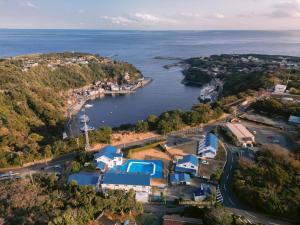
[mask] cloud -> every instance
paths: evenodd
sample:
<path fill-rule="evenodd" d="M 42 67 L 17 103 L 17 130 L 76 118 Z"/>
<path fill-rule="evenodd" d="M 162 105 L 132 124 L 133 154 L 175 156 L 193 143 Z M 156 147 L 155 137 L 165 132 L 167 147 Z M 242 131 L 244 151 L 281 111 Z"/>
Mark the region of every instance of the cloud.
<path fill-rule="evenodd" d="M 134 21 L 131 20 L 125 17 L 121 16 L 114 17 L 108 16 L 101 16 L 100 19 L 108 22 L 115 25 L 128 25 L 134 22 Z"/>
<path fill-rule="evenodd" d="M 187 20 L 192 19 L 197 19 L 201 18 L 201 15 L 197 13 L 190 13 L 182 12 L 180 13 L 179 13 L 178 17 L 182 18 L 183 19 L 189 19 Z M 176 14 L 175 16 L 177 16 Z"/>
<path fill-rule="evenodd" d="M 136 13 L 124 16 L 102 16 L 99 18 L 103 21 L 105 21 L 115 25 L 125 25 L 123 26 L 130 25 L 152 25 L 160 23 L 165 23 L 163 24 L 169 23 L 173 23 L 177 22 L 173 19 L 164 17 L 160 17 L 147 13 L 143 13 L 139 12 L 137 13 Z"/>
<path fill-rule="evenodd" d="M 20 4 L 21 7 L 30 8 L 34 9 L 38 9 L 38 7 L 30 1 L 21 1 Z"/>
<path fill-rule="evenodd" d="M 224 19 L 225 17 L 225 15 L 220 13 L 216 13 L 214 16 L 216 17 L 214 18 L 220 19 Z"/>
<path fill-rule="evenodd" d="M 269 13 L 265 15 L 274 18 L 300 18 L 300 0 L 284 0 L 286 1 L 281 1 L 272 5 L 271 8 L 272 9 L 270 13 Z"/>
<path fill-rule="evenodd" d="M 142 22 L 141 21 L 153 23 L 157 23 L 157 22 L 161 21 L 161 18 L 158 17 L 150 14 L 144 13 L 137 13 L 134 15 L 134 19 L 135 17 L 138 21 Z"/>

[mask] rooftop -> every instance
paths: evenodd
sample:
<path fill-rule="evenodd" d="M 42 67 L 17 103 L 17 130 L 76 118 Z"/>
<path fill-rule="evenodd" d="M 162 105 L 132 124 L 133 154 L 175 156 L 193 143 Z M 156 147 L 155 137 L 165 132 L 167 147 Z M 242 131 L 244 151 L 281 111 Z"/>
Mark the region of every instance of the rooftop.
<path fill-rule="evenodd" d="M 206 135 L 205 144 L 205 146 L 210 146 L 215 150 L 219 149 L 218 148 L 218 140 L 217 136 L 211 133 L 210 133 Z"/>
<path fill-rule="evenodd" d="M 170 174 L 170 179 L 171 183 L 189 182 L 190 180 L 190 175 L 185 173 L 174 173 Z"/>
<path fill-rule="evenodd" d="M 175 170 L 176 172 L 183 173 L 187 173 L 196 174 L 197 172 L 197 170 L 195 169 L 186 168 L 177 166 L 176 165 Z"/>
<path fill-rule="evenodd" d="M 104 156 L 108 158 L 113 159 L 115 157 L 122 157 L 123 155 L 123 154 L 118 152 L 118 149 L 110 145 L 107 146 L 103 148 L 98 152 L 94 154 L 94 159 L 98 158 L 102 156 Z"/>
<path fill-rule="evenodd" d="M 255 138 L 253 134 L 243 125 L 239 123 L 226 123 L 226 127 L 239 139 L 243 139 L 248 138 L 253 139 Z"/>
<path fill-rule="evenodd" d="M 298 124 L 300 124 L 300 117 L 295 116 L 291 115 L 289 118 L 288 122 Z"/>
<path fill-rule="evenodd" d="M 198 166 L 198 159 L 195 155 L 189 154 L 191 155 L 187 155 L 183 156 L 183 158 L 179 160 L 178 159 L 178 164 L 189 163 L 189 162 L 196 166 Z"/>
<path fill-rule="evenodd" d="M 75 180 L 79 186 L 95 186 L 99 183 L 100 175 L 101 174 L 89 172 L 78 172 L 80 173 L 75 173 L 70 175 L 68 178 L 68 183 L 69 183 L 73 180 Z"/>
<path fill-rule="evenodd" d="M 164 215 L 163 218 L 163 225 L 196 225 L 202 225 L 203 223 L 204 222 L 200 219 L 191 218 L 187 217 L 182 217 L 178 215 Z"/>

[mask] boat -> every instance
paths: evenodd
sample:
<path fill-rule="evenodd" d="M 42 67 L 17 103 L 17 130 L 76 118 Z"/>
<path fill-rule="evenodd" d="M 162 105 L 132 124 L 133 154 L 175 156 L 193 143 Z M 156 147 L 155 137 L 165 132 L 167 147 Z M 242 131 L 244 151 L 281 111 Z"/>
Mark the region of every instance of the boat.
<path fill-rule="evenodd" d="M 95 129 L 95 128 L 91 126 L 87 126 L 86 129 L 87 127 L 87 131 L 94 131 Z M 80 128 L 80 130 L 83 134 L 85 131 L 85 126 L 84 126 Z"/>
<path fill-rule="evenodd" d="M 85 108 L 92 108 L 94 106 L 91 104 L 87 104 L 86 103 Z"/>
<path fill-rule="evenodd" d="M 212 95 L 215 90 L 215 87 L 210 85 L 209 85 L 207 86 L 206 86 L 201 89 L 199 98 L 201 102 L 211 102 L 212 100 Z"/>
<path fill-rule="evenodd" d="M 88 116 L 84 114 L 85 115 L 83 115 L 79 117 L 80 123 L 88 123 L 90 120 Z"/>

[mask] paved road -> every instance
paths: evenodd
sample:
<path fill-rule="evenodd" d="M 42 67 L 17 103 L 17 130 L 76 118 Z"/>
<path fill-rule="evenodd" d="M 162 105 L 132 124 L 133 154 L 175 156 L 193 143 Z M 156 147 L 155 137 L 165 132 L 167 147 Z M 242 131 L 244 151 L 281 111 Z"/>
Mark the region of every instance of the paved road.
<path fill-rule="evenodd" d="M 233 172 L 235 167 L 236 167 L 238 156 L 242 152 L 243 156 L 251 156 L 251 152 L 244 150 L 241 151 L 240 149 L 226 144 L 227 154 L 227 162 L 225 167 L 224 172 L 219 185 L 221 193 L 223 197 L 223 202 L 224 206 L 231 210 L 235 214 L 242 216 L 246 218 L 253 223 L 260 223 L 268 225 L 287 225 L 291 223 L 275 218 L 270 217 L 270 216 L 255 212 L 251 210 L 245 205 L 238 200 L 236 196 L 231 189 L 230 184 L 233 178 Z"/>

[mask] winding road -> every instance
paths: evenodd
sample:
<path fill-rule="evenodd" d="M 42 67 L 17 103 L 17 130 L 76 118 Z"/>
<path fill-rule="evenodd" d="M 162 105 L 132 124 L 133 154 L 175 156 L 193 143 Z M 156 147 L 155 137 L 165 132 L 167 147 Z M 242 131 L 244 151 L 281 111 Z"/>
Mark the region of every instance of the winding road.
<path fill-rule="evenodd" d="M 231 184 L 233 177 L 233 173 L 235 168 L 237 164 L 238 157 L 241 155 L 247 157 L 251 156 L 251 152 L 246 152 L 249 150 L 242 150 L 236 147 L 230 145 L 226 145 L 227 158 L 227 162 L 225 166 L 221 180 L 219 186 L 219 188 L 223 198 L 223 205 L 231 211 L 237 215 L 241 216 L 247 219 L 251 223 L 261 223 L 267 225 L 288 225 L 293 223 L 291 223 L 278 218 L 271 217 L 271 216 L 252 211 L 245 205 L 239 201 L 234 193 L 231 188 Z"/>

